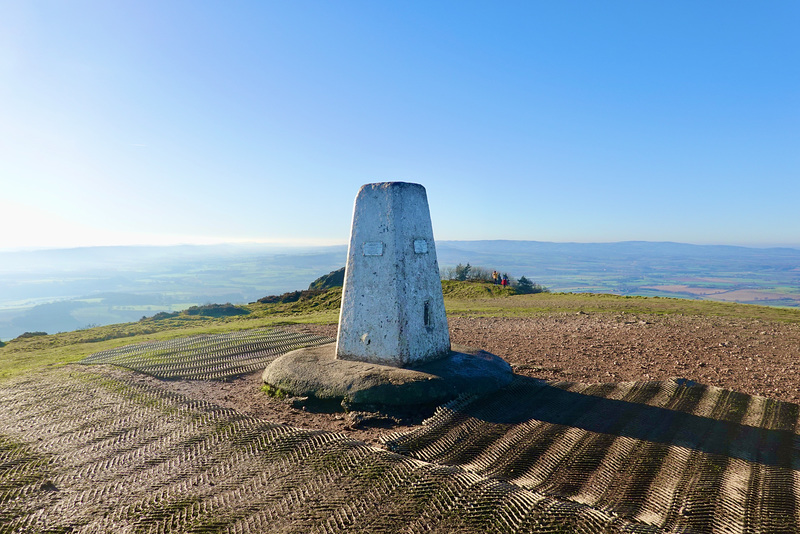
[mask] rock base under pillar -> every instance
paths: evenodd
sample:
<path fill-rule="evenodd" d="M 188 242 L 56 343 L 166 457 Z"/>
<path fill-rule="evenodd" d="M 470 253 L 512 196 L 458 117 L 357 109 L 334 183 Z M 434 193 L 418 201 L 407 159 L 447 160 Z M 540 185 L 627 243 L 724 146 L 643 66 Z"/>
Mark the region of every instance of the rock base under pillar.
<path fill-rule="evenodd" d="M 463 394 L 483 395 L 497 390 L 509 384 L 513 375 L 510 365 L 501 358 L 484 351 L 455 346 L 446 357 L 410 369 L 406 369 L 371 363 L 335 359 L 336 344 L 331 344 L 295 350 L 278 358 L 266 368 L 262 376 L 264 382 L 293 396 L 311 398 L 322 401 L 338 401 L 347 409 L 386 407 L 397 408 L 440 404 Z"/>

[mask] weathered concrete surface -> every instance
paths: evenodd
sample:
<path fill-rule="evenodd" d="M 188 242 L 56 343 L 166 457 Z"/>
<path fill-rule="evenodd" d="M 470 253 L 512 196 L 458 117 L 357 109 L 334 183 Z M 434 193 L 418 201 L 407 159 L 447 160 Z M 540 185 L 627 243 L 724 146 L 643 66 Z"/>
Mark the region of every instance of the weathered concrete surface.
<path fill-rule="evenodd" d="M 352 360 L 401 367 L 406 367 L 442 357 L 451 350 L 426 191 L 422 185 L 400 182 L 365 184 L 356 196 L 346 269 L 337 341 L 336 358 L 343 360 Z"/>
<path fill-rule="evenodd" d="M 264 382 L 295 396 L 312 397 L 323 400 L 340 400 L 349 405 L 375 405 L 402 406 L 425 405 L 444 402 L 463 394 L 485 394 L 504 387 L 510 383 L 513 377 L 510 365 L 500 358 L 484 351 L 476 351 L 463 347 L 454 347 L 461 352 L 452 351 L 444 358 L 409 369 L 373 363 L 336 359 L 334 344 L 330 344 L 292 351 L 275 360 L 265 370 L 262 376 Z"/>

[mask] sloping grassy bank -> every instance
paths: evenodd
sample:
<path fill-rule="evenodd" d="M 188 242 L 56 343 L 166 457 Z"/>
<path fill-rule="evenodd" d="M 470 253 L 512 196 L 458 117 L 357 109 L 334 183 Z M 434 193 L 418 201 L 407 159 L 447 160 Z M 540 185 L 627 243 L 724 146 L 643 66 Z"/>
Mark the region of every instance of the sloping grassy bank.
<path fill-rule="evenodd" d="M 0 348 L 0 380 L 38 368 L 75 362 L 93 353 L 129 344 L 205 334 L 214 334 L 248 329 L 291 324 L 331 324 L 337 322 L 341 295 L 341 287 L 299 296 L 288 294 L 269 302 L 259 302 L 241 306 L 220 306 L 196 307 L 192 311 L 157 316 L 132 323 L 125 323 L 63 333 L 19 338 Z M 584 312 L 589 313 L 674 314 L 759 319 L 765 321 L 800 323 L 800 309 L 782 308 L 708 301 L 650 297 L 625 297 L 603 294 L 542 293 L 518 296 L 513 289 L 485 283 L 445 281 L 443 287 L 447 311 L 450 316 L 475 316 L 514 317 Z M 228 310 L 229 315 L 220 316 L 220 310 Z"/>
<path fill-rule="evenodd" d="M 264 327 L 307 323 L 328 324 L 337 322 L 342 289 L 336 288 L 309 298 L 287 303 L 281 302 L 270 304 L 255 303 L 235 307 L 242 312 L 220 317 L 216 306 L 198 307 L 190 311 L 172 314 L 164 314 L 134 322 L 111 325 L 49 335 L 41 335 L 17 338 L 0 347 L 0 379 L 11 377 L 37 368 L 76 362 L 93 353 L 135 343 L 150 341 L 160 341 L 189 336 L 220 333 Z"/>

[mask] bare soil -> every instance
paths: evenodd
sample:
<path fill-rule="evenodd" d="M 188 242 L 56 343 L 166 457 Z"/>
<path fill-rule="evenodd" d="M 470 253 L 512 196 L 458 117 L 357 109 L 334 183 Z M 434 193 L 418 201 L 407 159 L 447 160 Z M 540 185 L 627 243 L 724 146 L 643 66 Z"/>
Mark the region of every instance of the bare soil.
<path fill-rule="evenodd" d="M 0 532 L 191 532 L 228 530 L 238 532 L 485 532 L 491 527 L 506 532 L 800 532 L 796 475 L 798 406 L 669 381 L 673 377 L 796 403 L 800 395 L 799 361 L 800 325 L 729 318 L 592 313 L 562 314 L 519 318 L 449 317 L 452 343 L 485 349 L 509 361 L 519 375 L 508 388 L 491 396 L 461 401 L 460 410 L 440 410 L 427 425 L 409 433 L 387 434 L 414 428 L 429 414 L 419 413 L 402 422 L 367 414 L 311 411 L 263 393 L 259 371 L 230 381 L 165 380 L 111 366 L 66 366 L 17 377 L 0 388 Z M 335 325 L 297 326 L 290 329 L 334 337 Z M 558 388 L 523 376 L 561 382 Z"/>
<path fill-rule="evenodd" d="M 590 384 L 680 378 L 745 393 L 796 403 L 800 402 L 800 325 L 718 317 L 709 317 L 578 313 L 519 318 L 469 317 L 449 317 L 452 343 L 486 350 L 503 358 L 511 364 L 517 374 L 548 380 L 578 382 Z M 401 421 L 375 419 L 359 414 L 316 412 L 293 406 L 291 402 L 268 397 L 261 390 L 261 372 L 256 372 L 229 382 L 209 381 L 162 381 L 150 379 L 162 387 L 277 423 L 283 423 L 294 427 L 344 432 L 356 439 L 377 445 L 381 436 L 418 425 L 427 413 Z M 289 329 L 336 337 L 336 325 L 297 325 Z"/>

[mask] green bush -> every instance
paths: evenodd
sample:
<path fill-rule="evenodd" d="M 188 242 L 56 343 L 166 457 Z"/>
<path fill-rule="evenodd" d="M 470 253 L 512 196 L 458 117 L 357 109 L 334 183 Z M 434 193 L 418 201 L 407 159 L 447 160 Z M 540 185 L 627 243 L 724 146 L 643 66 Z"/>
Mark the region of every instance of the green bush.
<path fill-rule="evenodd" d="M 454 267 L 443 268 L 441 271 L 441 278 L 444 280 L 469 281 L 492 281 L 491 270 L 477 266 L 473 266 L 468 263 L 465 265 L 460 263 Z"/>
<path fill-rule="evenodd" d="M 549 289 L 536 283 L 531 282 L 526 276 L 522 276 L 517 282 L 514 286 L 518 293 L 521 294 L 549 293 Z"/>
<path fill-rule="evenodd" d="M 458 281 L 465 281 L 469 278 L 471 267 L 469 263 L 463 265 L 459 263 L 455 268 L 455 272 L 454 279 Z"/>
<path fill-rule="evenodd" d="M 207 317 L 224 317 L 242 315 L 246 315 L 250 313 L 248 310 L 230 303 L 224 304 L 210 304 L 202 306 L 193 306 L 181 313 L 191 316 L 195 315 Z"/>
<path fill-rule="evenodd" d="M 331 272 L 315 280 L 309 285 L 308 290 L 326 290 L 335 287 L 342 287 L 344 282 L 345 266 L 339 269 Z"/>
<path fill-rule="evenodd" d="M 274 295 L 263 297 L 256 302 L 264 304 L 291 303 L 310 299 L 318 295 L 325 293 L 328 290 L 318 290 L 299 290 L 285 293 L 281 295 Z"/>
<path fill-rule="evenodd" d="M 14 339 L 23 339 L 42 336 L 46 336 L 49 335 L 45 332 L 39 331 L 36 331 L 32 332 L 25 332 Z"/>
<path fill-rule="evenodd" d="M 179 316 L 179 312 L 158 312 L 149 319 L 156 320 L 160 320 L 172 318 Z M 143 317 L 140 322 L 148 320 L 148 317 Z"/>

